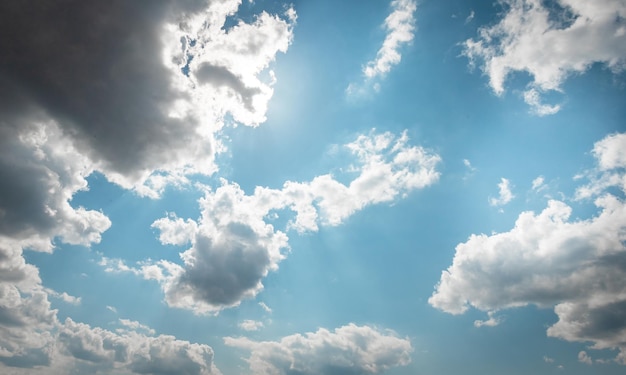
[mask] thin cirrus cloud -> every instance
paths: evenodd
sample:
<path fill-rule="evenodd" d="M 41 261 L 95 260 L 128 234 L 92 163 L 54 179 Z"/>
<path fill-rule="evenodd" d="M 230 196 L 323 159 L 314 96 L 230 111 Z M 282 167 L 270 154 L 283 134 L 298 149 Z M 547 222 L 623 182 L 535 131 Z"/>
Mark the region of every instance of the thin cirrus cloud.
<path fill-rule="evenodd" d="M 208 190 L 200 201 L 201 217 L 197 220 L 177 218 L 174 214 L 156 221 L 152 225 L 160 231 L 159 238 L 162 243 L 181 246 L 191 243 L 191 248 L 181 253 L 182 265 L 164 260 L 153 262 L 141 262 L 139 267 L 128 266 L 122 260 L 102 258 L 101 264 L 110 272 L 131 272 L 160 283 L 169 306 L 193 310 L 197 314 L 215 313 L 223 309 L 239 305 L 242 300 L 255 297 L 263 288 L 262 281 L 270 271 L 278 270 L 278 264 L 284 259 L 289 248 L 287 231 L 308 232 L 317 231 L 320 225 L 336 226 L 358 211 L 369 205 L 392 201 L 414 190 L 426 187 L 438 181 L 439 173 L 436 168 L 440 160 L 439 156 L 421 147 L 410 145 L 406 131 L 398 136 L 388 132 L 380 134 L 373 132 L 361 136 L 344 147 L 356 157 L 358 164 L 351 169 L 356 175 L 346 186 L 330 174 L 318 176 L 308 182 L 286 182 L 281 189 L 257 187 L 252 195 L 246 195 L 237 184 L 225 181 L 214 191 Z M 271 213 L 288 208 L 294 215 L 285 228 L 277 229 L 267 220 Z"/>
<path fill-rule="evenodd" d="M 548 3 L 538 0 L 505 0 L 500 2 L 504 8 L 504 15 L 498 24 L 480 27 L 477 38 L 467 40 L 463 43 L 464 55 L 468 57 L 472 65 L 477 64 L 488 78 L 490 86 L 497 95 L 504 94 L 506 80 L 513 72 L 524 72 L 530 74 L 532 78 L 522 97 L 535 114 L 542 116 L 557 113 L 561 108 L 560 104 L 552 105 L 542 103 L 542 95 L 551 91 L 562 92 L 562 85 L 569 76 L 587 71 L 594 63 L 601 63 L 616 72 L 621 71 L 626 61 L 626 53 L 623 46 L 626 41 L 626 2 L 619 0 L 586 1 L 582 0 L 560 0 Z"/>
<path fill-rule="evenodd" d="M 402 366 L 410 364 L 412 348 L 410 340 L 398 337 L 393 331 L 381 331 L 369 326 L 359 326 L 350 324 L 339 328 L 333 332 L 323 329 L 303 335 L 299 334 L 284 337 L 277 341 L 266 341 L 258 342 L 242 337 L 238 338 L 228 337 L 224 339 L 226 345 L 240 348 L 250 351 L 250 356 L 247 361 L 253 374 L 273 374 L 278 375 L 297 374 L 306 375 L 329 374 L 379 374 L 393 367 Z"/>
<path fill-rule="evenodd" d="M 625 178 L 626 158 L 622 150 L 625 133 L 611 135 L 596 143 L 593 152 L 598 164 L 597 169 L 601 176 L 589 183 L 600 187 L 586 186 L 587 198 L 594 198 L 594 204 L 600 211 L 598 215 L 588 220 L 569 220 L 573 209 L 563 202 L 552 199 L 540 214 L 522 212 L 511 231 L 490 235 L 473 235 L 464 243 L 459 244 L 451 266 L 444 271 L 434 293 L 428 301 L 432 306 L 452 314 L 462 314 L 471 307 L 489 312 L 490 320 L 494 311 L 533 304 L 545 308 L 553 308 L 559 320 L 547 329 L 548 336 L 576 342 L 592 342 L 592 349 L 618 349 L 615 361 L 626 364 L 626 290 L 623 282 L 626 278 L 626 248 L 623 234 L 626 229 L 626 205 L 618 195 L 626 192 L 624 182 Z M 621 192 L 617 195 L 607 188 L 616 188 Z"/>

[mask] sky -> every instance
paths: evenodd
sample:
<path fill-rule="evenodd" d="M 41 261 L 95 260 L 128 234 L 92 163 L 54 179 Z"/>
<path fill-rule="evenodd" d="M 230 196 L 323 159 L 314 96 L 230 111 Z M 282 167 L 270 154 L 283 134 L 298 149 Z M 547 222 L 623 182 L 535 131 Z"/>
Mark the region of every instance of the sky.
<path fill-rule="evenodd" d="M 623 374 L 626 368 L 626 0 L 449 0 L 303 1 L 236 0 L 124 1 L 0 1 L 0 372 L 4 374 L 248 374 L 260 375 L 429 374 Z"/>

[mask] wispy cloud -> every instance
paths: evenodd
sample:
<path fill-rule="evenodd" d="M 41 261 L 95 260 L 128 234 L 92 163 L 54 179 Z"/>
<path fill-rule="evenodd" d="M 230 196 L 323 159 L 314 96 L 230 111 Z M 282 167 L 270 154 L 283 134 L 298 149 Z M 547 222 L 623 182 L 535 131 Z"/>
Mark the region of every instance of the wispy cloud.
<path fill-rule="evenodd" d="M 501 182 L 498 184 L 499 192 L 499 196 L 496 198 L 489 198 L 489 204 L 492 206 L 502 206 L 507 204 L 515 197 L 511 190 L 511 185 L 509 180 L 505 178 L 501 178 Z"/>
<path fill-rule="evenodd" d="M 363 94 L 372 89 L 377 92 L 380 88 L 380 84 L 376 80 L 383 77 L 395 66 L 400 63 L 402 56 L 401 51 L 402 47 L 409 43 L 414 39 L 415 25 L 415 18 L 414 14 L 417 8 L 416 0 L 395 0 L 390 3 L 392 11 L 385 20 L 384 26 L 387 33 L 382 45 L 378 51 L 375 58 L 364 65 L 362 71 L 365 81 L 360 83 L 351 83 L 346 90 L 347 95 L 358 95 Z"/>

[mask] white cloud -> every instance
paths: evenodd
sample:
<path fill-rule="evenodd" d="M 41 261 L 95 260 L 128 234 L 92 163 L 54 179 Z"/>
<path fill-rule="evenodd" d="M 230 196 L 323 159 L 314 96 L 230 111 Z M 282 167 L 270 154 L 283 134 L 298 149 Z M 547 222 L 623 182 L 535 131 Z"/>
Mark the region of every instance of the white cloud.
<path fill-rule="evenodd" d="M 531 108 L 531 112 L 539 116 L 543 116 L 555 114 L 561 109 L 561 105 L 552 105 L 542 104 L 540 94 L 535 88 L 531 88 L 531 89 L 524 91 L 523 96 L 524 100 Z"/>
<path fill-rule="evenodd" d="M 539 176 L 533 180 L 532 183 L 532 190 L 539 191 L 545 188 L 545 180 L 543 176 Z"/>
<path fill-rule="evenodd" d="M 538 115 L 555 114 L 561 106 L 541 104 L 540 94 L 550 91 L 561 91 L 561 85 L 572 74 L 583 73 L 595 63 L 602 63 L 616 72 L 621 71 L 626 63 L 626 3 L 622 0 L 600 0 L 596 1 L 574 0 L 558 0 L 549 4 L 539 0 L 503 0 L 499 2 L 506 10 L 502 18 L 497 24 L 480 28 L 478 38 L 464 41 L 464 54 L 469 58 L 472 65 L 478 63 L 483 71 L 489 78 L 490 85 L 496 94 L 501 95 L 505 90 L 505 83 L 509 75 L 514 72 L 527 72 L 533 77 L 524 95 L 525 100 Z"/>
<path fill-rule="evenodd" d="M 362 70 L 364 76 L 366 80 L 364 83 L 352 83 L 347 87 L 346 92 L 349 95 L 363 95 L 372 87 L 376 93 L 380 90 L 380 86 L 378 82 L 372 82 L 374 79 L 383 77 L 396 65 L 400 63 L 401 59 L 401 48 L 412 41 L 414 37 L 415 25 L 415 19 L 414 14 L 417 8 L 416 0 L 392 0 L 391 5 L 392 11 L 385 20 L 384 26 L 387 32 L 384 42 L 377 53 L 376 58 L 366 63 Z"/>
<path fill-rule="evenodd" d="M 498 184 L 499 192 L 499 196 L 496 198 L 489 198 L 489 204 L 492 206 L 502 206 L 507 204 L 515 197 L 511 191 L 511 186 L 509 180 L 505 178 L 501 178 L 501 182 Z"/>
<path fill-rule="evenodd" d="M 263 288 L 262 279 L 271 271 L 276 270 L 289 248 L 287 230 L 294 229 L 299 232 L 317 231 L 319 225 L 338 225 L 354 213 L 372 204 L 390 202 L 412 191 L 435 183 L 440 175 L 435 169 L 440 160 L 439 156 L 419 147 L 409 145 L 406 132 L 399 136 L 388 133 L 379 134 L 372 132 L 345 146 L 356 158 L 358 164 L 352 167 L 352 172 L 358 175 L 347 185 L 340 182 L 331 175 L 316 176 L 311 182 L 286 182 L 281 189 L 257 187 L 252 195 L 246 195 L 238 185 L 223 180 L 222 185 L 214 191 L 207 189 L 204 198 L 200 199 L 201 217 L 197 221 L 179 219 L 174 214 L 158 220 L 152 225 L 161 231 L 160 239 L 164 243 L 182 244 L 191 241 L 191 247 L 181 254 L 183 265 L 167 261 L 142 263 L 139 268 L 130 267 L 118 260 L 103 259 L 102 264 L 109 270 L 132 272 L 160 282 L 165 294 L 165 299 L 170 306 L 190 309 L 199 314 L 216 312 L 224 308 L 238 305 L 242 300 L 256 296 Z M 266 222 L 266 218 L 274 211 L 288 209 L 296 214 L 283 231 Z"/>
<path fill-rule="evenodd" d="M 261 308 L 266 312 L 268 313 L 272 313 L 272 309 L 267 305 L 263 302 L 260 302 L 258 303 Z"/>
<path fill-rule="evenodd" d="M 590 356 L 584 351 L 580 351 L 578 354 L 578 361 L 582 363 L 584 363 L 590 365 L 592 364 L 592 360 Z"/>
<path fill-rule="evenodd" d="M 596 196 L 606 189 L 612 186 L 617 186 L 626 192 L 626 174 L 622 172 L 626 165 L 626 152 L 623 151 L 626 146 L 626 134 L 622 133 L 608 135 L 602 140 L 595 143 L 592 153 L 597 160 L 599 165 L 596 171 L 588 171 L 585 175 L 590 179 L 589 183 L 580 187 L 576 191 L 576 199 L 585 199 Z"/>
<path fill-rule="evenodd" d="M 549 363 L 554 363 L 554 359 L 550 357 L 546 356 L 543 357 L 544 362 Z"/>
<path fill-rule="evenodd" d="M 617 360 L 621 360 L 626 347 L 626 286 L 623 282 L 626 278 L 626 203 L 619 197 L 602 190 L 594 202 L 599 211 L 597 216 L 584 220 L 569 220 L 573 209 L 561 201 L 551 200 L 541 213 L 525 212 L 520 214 L 513 229 L 507 232 L 490 235 L 473 235 L 464 243 L 459 244 L 451 266 L 444 271 L 434 293 L 428 301 L 432 306 L 452 314 L 461 314 L 471 307 L 488 312 L 532 304 L 545 308 L 553 307 L 559 320 L 547 330 L 548 335 L 570 341 L 592 342 L 594 349 L 616 348 L 620 350 Z M 604 168 L 601 161 L 615 154 L 615 147 L 621 147 L 621 143 L 613 140 L 620 138 L 612 135 L 597 143 L 595 155 L 600 169 Z M 625 174 L 620 161 L 609 165 L 619 168 L 609 172 Z"/>
<path fill-rule="evenodd" d="M 400 62 L 401 56 L 399 49 L 404 45 L 412 41 L 414 37 L 415 23 L 414 13 L 417 7 L 415 0 L 395 0 L 391 2 L 392 12 L 385 20 L 385 27 L 388 33 L 375 59 L 367 63 L 363 69 L 364 75 L 369 79 L 384 75 L 390 71 L 392 67 Z"/>
<path fill-rule="evenodd" d="M 617 133 L 608 136 L 594 145 L 593 154 L 598 160 L 600 169 L 604 171 L 619 168 L 626 168 L 626 133 Z"/>
<path fill-rule="evenodd" d="M 48 288 L 44 288 L 45 292 L 50 296 L 54 297 L 55 298 L 63 300 L 66 303 L 74 305 L 80 305 L 81 301 L 81 297 L 78 297 L 72 296 L 65 292 L 60 293 Z"/>
<path fill-rule="evenodd" d="M 259 321 L 251 320 L 245 320 L 238 324 L 240 328 L 246 331 L 256 331 L 264 327 L 264 326 L 263 322 Z"/>
<path fill-rule="evenodd" d="M 410 354 L 412 350 L 410 341 L 399 337 L 391 331 L 382 331 L 366 326 L 358 326 L 351 324 L 336 329 L 332 332 L 322 328 L 315 332 L 303 335 L 297 334 L 285 337 L 278 341 L 256 342 L 246 338 L 225 337 L 226 345 L 247 349 L 251 352 L 250 356 L 247 360 L 252 374 L 265 374 L 284 375 L 296 373 L 303 375 L 334 374 L 379 374 L 390 368 L 407 365 L 411 361 Z"/>
<path fill-rule="evenodd" d="M 494 317 L 494 312 L 489 310 L 488 314 L 488 318 L 490 319 L 484 320 L 475 320 L 474 322 L 474 326 L 478 328 L 486 326 L 487 327 L 494 327 L 500 324 L 502 320 L 500 317 Z"/>
<path fill-rule="evenodd" d="M 148 335 L 153 335 L 157 332 L 153 329 L 148 326 L 141 324 L 140 322 L 134 321 L 127 319 L 121 319 L 120 317 L 119 321 L 121 325 L 133 331 L 137 331 L 140 330 L 145 331 Z M 122 331 L 125 329 L 121 329 Z"/>
<path fill-rule="evenodd" d="M 85 324 L 75 322 L 68 318 L 59 328 L 58 341 L 61 345 L 60 354 L 68 356 L 75 361 L 74 367 L 81 369 L 83 373 L 93 373 L 101 371 L 110 372 L 115 369 L 123 369 L 128 372 L 141 374 L 152 373 L 172 374 L 177 373 L 205 375 L 212 374 L 220 374 L 219 370 L 213 365 L 213 350 L 208 346 L 175 339 L 173 336 L 161 335 L 153 337 L 132 331 L 127 331 L 116 333 L 99 328 L 93 328 Z M 127 326 L 131 327 L 135 325 L 131 322 Z"/>

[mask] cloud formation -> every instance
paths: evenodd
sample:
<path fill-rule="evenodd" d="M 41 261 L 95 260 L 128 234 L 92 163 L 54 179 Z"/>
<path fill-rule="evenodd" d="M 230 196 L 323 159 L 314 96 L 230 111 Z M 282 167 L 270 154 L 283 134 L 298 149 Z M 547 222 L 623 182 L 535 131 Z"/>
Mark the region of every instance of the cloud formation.
<path fill-rule="evenodd" d="M 622 0 L 600 0 L 591 2 L 583 0 L 559 0 L 547 2 L 539 0 L 503 0 L 499 2 L 504 8 L 504 15 L 498 23 L 479 28 L 478 37 L 464 41 L 464 53 L 473 65 L 477 64 L 488 77 L 490 85 L 497 95 L 504 93 L 506 80 L 513 72 L 522 72 L 530 74 L 532 78 L 524 94 L 524 100 L 530 105 L 533 112 L 539 115 L 554 114 L 560 110 L 560 105 L 549 105 L 541 103 L 541 94 L 551 91 L 562 91 L 561 85 L 570 75 L 587 71 L 595 63 L 601 63 L 615 72 L 622 71 L 626 62 L 626 3 Z"/>
<path fill-rule="evenodd" d="M 451 266 L 443 272 L 435 291 L 429 301 L 432 306 L 452 314 L 462 314 L 470 307 L 489 312 L 510 308 L 532 304 L 545 308 L 553 308 L 559 320 L 547 330 L 548 335 L 570 341 L 592 342 L 594 349 L 618 348 L 620 352 L 615 359 L 623 364 L 626 351 L 626 242 L 626 204 L 622 198 L 626 192 L 622 183 L 626 170 L 626 161 L 621 150 L 623 134 L 614 134 L 596 143 L 593 153 L 598 162 L 598 169 L 622 177 L 611 187 L 618 188 L 618 194 L 604 190 L 608 185 L 603 185 L 601 189 L 589 189 L 597 193 L 594 202 L 599 211 L 597 216 L 584 220 L 569 220 L 573 209 L 561 201 L 551 200 L 541 213 L 525 212 L 520 214 L 513 229 L 507 232 L 490 235 L 471 235 L 467 242 L 459 244 Z"/>
<path fill-rule="evenodd" d="M 263 288 L 262 279 L 271 271 L 276 270 L 289 249 L 287 231 L 294 230 L 298 232 L 317 231 L 320 225 L 336 226 L 358 211 L 370 205 L 393 201 L 413 191 L 434 184 L 440 176 L 436 168 L 440 160 L 439 156 L 420 147 L 409 145 L 406 131 L 398 136 L 388 132 L 380 134 L 373 132 L 361 136 L 344 147 L 357 159 L 350 171 L 352 180 L 346 185 L 329 174 L 318 176 L 308 182 L 285 182 L 281 190 L 258 186 L 251 195 L 247 195 L 237 184 L 222 180 L 222 185 L 214 191 L 207 189 L 203 198 L 199 200 L 201 216 L 198 220 L 182 219 L 172 215 L 155 221 L 152 226 L 160 231 L 159 239 L 164 244 L 182 245 L 191 244 L 190 248 L 181 254 L 183 265 L 168 261 L 144 262 L 137 267 L 129 266 L 119 260 L 103 259 L 102 263 L 108 271 L 132 272 L 157 281 L 161 284 L 168 305 L 192 310 L 198 314 L 213 313 L 225 308 L 239 305 L 242 300 L 255 297 Z M 270 222 L 270 217 L 285 209 L 293 214 L 285 228 L 277 229 Z"/>
<path fill-rule="evenodd" d="M 262 12 L 251 25 L 241 22 L 230 28 L 223 28 L 227 17 L 235 13 L 240 5 L 240 0 L 210 1 L 107 1 L 67 1 L 42 4 L 22 2 L 0 4 L 0 32 L 6 36 L 0 43 L 3 56 L 0 60 L 0 91 L 3 139 L 10 144 L 21 138 L 18 129 L 40 127 L 39 123 L 53 123 L 58 129 L 54 139 L 39 139 L 43 146 L 58 148 L 60 142 L 71 146 L 89 168 L 100 171 L 111 181 L 149 196 L 157 196 L 166 184 L 186 182 L 185 176 L 192 173 L 210 174 L 215 171 L 214 156 L 221 147 L 215 135 L 224 125 L 224 116 L 229 113 L 238 123 L 255 126 L 264 120 L 268 101 L 272 94 L 272 81 L 263 82 L 258 76 L 280 51 L 285 52 L 291 40 L 295 14 L 292 10 L 282 18 Z M 25 165 L 10 167 L 5 160 L 2 164 L 3 181 L 27 184 L 15 176 Z M 10 150 L 12 156 L 20 150 Z"/>
<path fill-rule="evenodd" d="M 494 197 L 489 198 L 489 204 L 492 206 L 502 206 L 507 204 L 515 197 L 511 190 L 511 185 L 509 180 L 505 178 L 501 178 L 501 182 L 498 184 L 499 192 L 499 196 L 496 198 L 492 198 Z"/>
<path fill-rule="evenodd" d="M 411 360 L 410 356 L 412 349 L 410 341 L 399 337 L 391 331 L 381 331 L 368 326 L 359 326 L 350 324 L 336 329 L 332 332 L 322 328 L 315 332 L 307 333 L 303 335 L 297 334 L 285 337 L 278 341 L 256 342 L 246 338 L 225 337 L 225 344 L 231 346 L 242 348 L 250 351 L 250 356 L 247 360 L 253 375 L 279 375 L 298 374 L 302 375 L 335 374 L 380 374 L 389 368 L 408 365 Z"/>
<path fill-rule="evenodd" d="M 417 8 L 415 0 L 395 0 L 391 2 L 392 12 L 385 20 L 385 26 L 387 33 L 385 39 L 374 60 L 368 62 L 363 69 L 363 74 L 369 79 L 384 75 L 390 71 L 392 67 L 400 62 L 401 56 L 399 49 L 404 45 L 412 41 L 414 37 L 415 23 L 414 14 Z"/>
<path fill-rule="evenodd" d="M 242 21 L 225 29 L 226 19 L 238 10 L 240 0 L 206 1 L 65 1 L 40 3 L 0 2 L 0 99 L 0 373 L 156 373 L 218 374 L 210 347 L 179 340 L 171 336 L 153 336 L 154 330 L 131 320 L 119 320 L 122 327 L 113 332 L 68 320 L 60 322 L 48 299 L 52 297 L 77 305 L 81 299 L 43 287 L 37 268 L 25 262 L 24 250 L 53 251 L 56 243 L 92 246 L 112 224 L 102 212 L 72 206 L 71 199 L 79 191 L 88 189 L 87 176 L 97 171 L 113 182 L 146 196 L 157 197 L 167 184 L 185 183 L 187 174 L 210 174 L 215 171 L 214 156 L 222 147 L 215 135 L 224 125 L 227 114 L 240 124 L 256 126 L 263 121 L 275 78 L 259 79 L 278 53 L 287 51 L 296 17 L 292 8 L 280 16 L 261 13 L 249 24 Z"/>
<path fill-rule="evenodd" d="M 376 54 L 376 58 L 368 62 L 363 66 L 362 71 L 365 81 L 364 83 L 352 83 L 347 87 L 346 92 L 348 95 L 357 94 L 363 94 L 372 82 L 375 91 L 379 91 L 379 84 L 373 81 L 377 78 L 384 77 L 394 66 L 400 63 L 402 55 L 400 51 L 403 46 L 411 42 L 414 38 L 415 24 L 415 19 L 414 14 L 417 8 L 416 0 L 392 0 L 391 5 L 392 11 L 385 20 L 384 27 L 387 33 L 382 45 Z"/>

